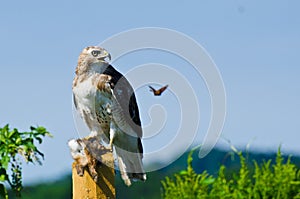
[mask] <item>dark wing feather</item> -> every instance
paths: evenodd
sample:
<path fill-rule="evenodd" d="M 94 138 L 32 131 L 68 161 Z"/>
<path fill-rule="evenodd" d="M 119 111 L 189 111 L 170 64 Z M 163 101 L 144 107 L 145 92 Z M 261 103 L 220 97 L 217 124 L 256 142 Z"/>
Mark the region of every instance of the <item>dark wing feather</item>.
<path fill-rule="evenodd" d="M 157 91 L 151 86 L 148 87 L 152 90 L 149 90 L 155 93 Z"/>
<path fill-rule="evenodd" d="M 160 94 L 166 90 L 168 86 L 169 85 L 167 85 L 163 87 L 158 90 Z"/>
<path fill-rule="evenodd" d="M 141 123 L 138 106 L 137 103 L 133 88 L 132 87 L 126 78 L 119 72 L 110 65 L 109 65 L 103 73 L 104 74 L 110 75 L 112 77 L 111 81 L 114 86 L 113 86 L 114 93 L 118 102 L 123 110 L 125 114 L 127 122 L 128 122 L 131 127 L 137 134 L 138 140 L 138 144 L 139 152 L 143 154 L 143 150 L 140 138 L 142 137 L 142 132 Z"/>

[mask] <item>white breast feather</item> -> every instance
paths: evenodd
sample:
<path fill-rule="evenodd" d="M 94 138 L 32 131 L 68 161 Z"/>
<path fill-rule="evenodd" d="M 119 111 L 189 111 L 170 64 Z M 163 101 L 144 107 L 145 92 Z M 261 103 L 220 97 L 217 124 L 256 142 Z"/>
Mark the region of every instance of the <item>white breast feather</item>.
<path fill-rule="evenodd" d="M 84 116 L 83 112 L 88 113 L 89 121 L 90 125 L 92 122 L 93 126 L 93 129 L 91 129 L 93 135 L 101 133 L 99 123 L 97 119 L 96 112 L 97 110 L 96 109 L 100 107 L 104 107 L 105 111 L 111 114 L 111 98 L 110 100 L 111 94 L 99 90 L 94 86 L 92 81 L 93 77 L 91 77 L 87 79 L 86 80 L 79 83 L 73 88 L 73 92 L 76 97 L 77 107 L 77 109 L 83 118 L 85 117 Z"/>

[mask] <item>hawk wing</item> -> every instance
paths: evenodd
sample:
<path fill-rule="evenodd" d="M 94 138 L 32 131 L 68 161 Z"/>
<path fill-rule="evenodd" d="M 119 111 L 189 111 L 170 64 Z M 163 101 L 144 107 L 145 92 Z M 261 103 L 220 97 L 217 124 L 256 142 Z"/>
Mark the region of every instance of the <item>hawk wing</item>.
<path fill-rule="evenodd" d="M 131 186 L 131 180 L 139 180 L 146 181 L 146 175 L 144 171 L 142 162 L 143 154 L 143 149 L 141 141 L 142 133 L 141 122 L 138 107 L 134 93 L 134 91 L 127 79 L 123 75 L 117 71 L 111 66 L 108 66 L 106 70 L 102 73 L 112 77 L 110 85 L 112 89 L 112 114 L 113 116 L 110 128 L 110 133 L 111 141 L 113 138 L 113 142 L 118 158 L 118 163 L 122 179 L 123 179 L 126 185 Z"/>
<path fill-rule="evenodd" d="M 142 133 L 141 123 L 138 106 L 137 103 L 133 88 L 125 77 L 110 65 L 109 65 L 103 73 L 112 77 L 111 82 L 112 88 L 116 99 L 122 110 L 123 111 L 126 122 L 131 127 L 135 134 L 131 136 L 137 137 L 138 141 L 138 152 L 142 154 L 143 153 L 143 149 L 141 141 Z"/>

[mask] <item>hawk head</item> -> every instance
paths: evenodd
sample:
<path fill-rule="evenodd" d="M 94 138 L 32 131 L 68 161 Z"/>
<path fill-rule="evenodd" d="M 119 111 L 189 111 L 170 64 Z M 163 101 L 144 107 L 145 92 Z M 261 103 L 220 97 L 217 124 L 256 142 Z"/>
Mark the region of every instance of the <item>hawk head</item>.
<path fill-rule="evenodd" d="M 111 60 L 111 56 L 105 49 L 98 46 L 91 46 L 84 48 L 79 57 L 78 62 L 78 67 L 77 69 L 83 72 L 87 72 L 87 70 L 100 70 L 99 66 L 106 66 L 108 65 L 110 60 Z M 97 67 L 92 67 L 95 66 Z"/>
<path fill-rule="evenodd" d="M 85 60 L 89 62 L 89 63 L 93 63 L 102 62 L 106 63 L 111 60 L 111 55 L 103 48 L 96 46 L 90 46 L 85 48 L 84 48 L 81 54 Z"/>

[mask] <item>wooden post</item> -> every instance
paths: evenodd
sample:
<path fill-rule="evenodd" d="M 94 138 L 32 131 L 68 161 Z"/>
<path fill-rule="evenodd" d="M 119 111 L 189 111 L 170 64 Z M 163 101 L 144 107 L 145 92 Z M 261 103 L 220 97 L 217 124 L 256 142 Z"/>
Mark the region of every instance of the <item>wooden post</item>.
<path fill-rule="evenodd" d="M 73 163 L 72 167 L 73 195 L 73 199 L 115 199 L 116 195 L 114 181 L 115 172 L 114 171 L 114 161 L 112 152 L 108 152 L 101 155 L 102 162 L 98 162 L 96 167 L 97 175 L 98 173 L 98 178 L 97 182 L 94 181 L 89 172 L 87 167 L 84 168 L 84 172 L 83 176 L 78 176 L 76 168 L 76 162 Z"/>

